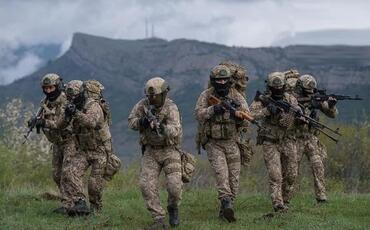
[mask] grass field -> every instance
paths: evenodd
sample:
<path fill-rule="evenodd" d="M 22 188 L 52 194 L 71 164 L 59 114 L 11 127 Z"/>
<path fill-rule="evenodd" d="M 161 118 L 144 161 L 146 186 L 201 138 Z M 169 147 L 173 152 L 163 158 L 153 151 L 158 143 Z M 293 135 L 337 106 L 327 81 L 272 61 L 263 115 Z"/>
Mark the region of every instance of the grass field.
<path fill-rule="evenodd" d="M 293 199 L 291 207 L 288 213 L 278 215 L 271 219 L 265 219 L 261 217 L 272 210 L 268 194 L 240 194 L 235 206 L 238 219 L 236 223 L 229 224 L 217 218 L 218 210 L 218 203 L 215 190 L 198 189 L 184 192 L 180 213 L 182 222 L 179 229 L 370 229 L 370 195 L 358 195 L 330 194 L 330 203 L 317 206 L 311 194 L 299 194 Z M 101 214 L 85 217 L 70 218 L 50 212 L 59 205 L 57 200 L 44 200 L 40 195 L 42 191 L 34 188 L 0 191 L 0 229 L 122 229 L 142 229 L 151 223 L 151 219 L 149 213 L 145 208 L 140 192 L 136 189 L 128 189 L 120 190 L 109 188 L 104 195 L 104 209 Z M 166 193 L 161 193 L 162 201 L 166 200 Z"/>

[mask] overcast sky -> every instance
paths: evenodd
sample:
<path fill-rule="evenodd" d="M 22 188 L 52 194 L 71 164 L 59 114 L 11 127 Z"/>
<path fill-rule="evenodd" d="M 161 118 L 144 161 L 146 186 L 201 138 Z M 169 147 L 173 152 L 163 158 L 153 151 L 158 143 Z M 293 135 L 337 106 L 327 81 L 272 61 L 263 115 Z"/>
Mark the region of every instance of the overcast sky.
<path fill-rule="evenodd" d="M 31 1 L 10 1 L 0 0 L 0 83 L 6 83 L 30 73 L 37 69 L 43 60 L 31 51 L 26 52 L 20 56 L 14 52 L 21 47 L 28 47 L 36 45 L 56 44 L 61 46 L 60 54 L 66 51 L 70 44 L 71 37 L 74 32 L 82 32 L 114 38 L 136 39 L 145 37 L 145 19 L 154 24 L 155 36 L 167 39 L 186 38 L 231 45 L 254 47 L 269 46 L 284 35 L 289 34 L 293 35 L 298 32 L 327 29 L 370 29 L 370 1 L 353 0 L 349 1 L 341 0 L 302 0 L 298 1 L 288 0 L 251 0 L 247 1 L 237 0 L 141 0 L 129 0 L 91 1 L 87 0 L 61 1 Z"/>

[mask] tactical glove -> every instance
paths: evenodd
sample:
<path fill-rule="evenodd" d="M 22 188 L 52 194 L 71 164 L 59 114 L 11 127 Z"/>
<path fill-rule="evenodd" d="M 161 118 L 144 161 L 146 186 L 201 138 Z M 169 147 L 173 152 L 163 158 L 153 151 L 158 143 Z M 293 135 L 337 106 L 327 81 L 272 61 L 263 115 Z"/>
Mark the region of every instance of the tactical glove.
<path fill-rule="evenodd" d="M 39 119 L 37 120 L 35 125 L 37 129 L 44 128 L 46 123 L 45 119 Z"/>
<path fill-rule="evenodd" d="M 271 103 L 267 105 L 267 110 L 272 114 L 277 114 L 282 111 L 281 110 L 281 109 L 277 106 Z"/>
<path fill-rule="evenodd" d="M 145 117 L 143 117 L 139 119 L 139 123 L 140 127 L 144 128 L 145 129 L 149 128 L 150 127 L 150 123 L 148 119 L 146 118 L 148 117 L 143 116 Z"/>
<path fill-rule="evenodd" d="M 218 104 L 217 104 L 213 106 L 214 114 L 219 115 L 224 113 L 225 111 L 224 107 L 222 106 L 224 105 Z"/>
<path fill-rule="evenodd" d="M 70 117 L 74 115 L 75 114 L 77 109 L 76 110 L 76 105 L 74 104 L 68 104 L 65 109 L 65 115 L 66 117 Z"/>
<path fill-rule="evenodd" d="M 337 101 L 335 98 L 331 97 L 329 97 L 328 102 L 327 100 L 329 108 L 332 108 L 336 105 Z"/>
<path fill-rule="evenodd" d="M 34 127 L 36 123 L 37 119 L 36 118 L 32 118 L 28 120 L 27 123 L 28 128 Z"/>
<path fill-rule="evenodd" d="M 320 109 L 321 107 L 321 103 L 320 102 L 316 100 L 312 100 L 311 104 L 312 106 L 312 108 L 316 109 Z"/>

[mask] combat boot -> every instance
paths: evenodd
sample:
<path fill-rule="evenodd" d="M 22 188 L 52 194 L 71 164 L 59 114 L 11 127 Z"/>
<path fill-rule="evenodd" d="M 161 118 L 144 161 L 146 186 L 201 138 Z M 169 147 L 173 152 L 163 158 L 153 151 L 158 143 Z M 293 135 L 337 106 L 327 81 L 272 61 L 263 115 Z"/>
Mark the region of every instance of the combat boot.
<path fill-rule="evenodd" d="M 327 199 L 322 199 L 316 198 L 317 203 L 320 204 L 327 204 L 328 203 Z"/>
<path fill-rule="evenodd" d="M 80 216 L 89 215 L 90 213 L 89 208 L 87 206 L 85 201 L 81 199 L 79 199 L 71 209 L 67 210 L 68 215 L 71 216 Z"/>
<path fill-rule="evenodd" d="M 166 230 L 170 228 L 165 224 L 164 218 L 160 219 L 155 220 L 155 222 L 151 225 L 148 227 L 144 229 L 148 230 L 153 230 L 166 229 Z"/>
<path fill-rule="evenodd" d="M 277 204 L 279 205 L 274 206 L 274 211 L 277 212 L 284 212 L 288 211 L 288 207 L 282 204 Z"/>
<path fill-rule="evenodd" d="M 90 201 L 90 212 L 94 214 L 96 214 L 100 213 L 102 209 L 101 205 L 92 203 Z"/>
<path fill-rule="evenodd" d="M 67 209 L 64 207 L 60 207 L 58 208 L 53 210 L 53 213 L 62 214 L 67 214 Z"/>
<path fill-rule="evenodd" d="M 178 207 L 174 205 L 173 206 L 169 205 L 168 207 L 167 205 L 167 209 L 169 214 L 169 223 L 171 227 L 177 227 L 180 223 L 179 215 L 178 211 Z"/>
<path fill-rule="evenodd" d="M 223 216 L 228 222 L 232 222 L 236 221 L 236 219 L 234 215 L 234 213 L 232 201 L 230 197 L 226 197 L 221 200 L 221 208 L 223 215 Z"/>

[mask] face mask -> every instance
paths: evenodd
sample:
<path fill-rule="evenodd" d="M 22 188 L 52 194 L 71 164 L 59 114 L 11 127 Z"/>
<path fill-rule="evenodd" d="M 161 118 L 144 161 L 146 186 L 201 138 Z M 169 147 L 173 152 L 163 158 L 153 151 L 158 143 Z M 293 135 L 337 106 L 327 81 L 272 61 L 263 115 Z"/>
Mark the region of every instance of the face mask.
<path fill-rule="evenodd" d="M 224 97 L 228 95 L 229 93 L 229 92 L 231 85 L 231 81 L 229 80 L 225 83 L 224 84 L 220 83 L 218 83 L 214 80 L 212 80 L 211 83 L 214 88 L 216 92 L 219 96 Z"/>
<path fill-rule="evenodd" d="M 43 91 L 49 101 L 54 101 L 58 98 L 61 93 L 62 92 L 57 89 L 55 89 L 55 90 L 49 93 L 48 93 L 44 91 Z"/>
<path fill-rule="evenodd" d="M 149 104 L 155 106 L 157 108 L 162 107 L 164 104 L 166 98 L 166 94 L 165 92 L 163 93 L 152 96 L 148 96 Z"/>
<path fill-rule="evenodd" d="M 271 87 L 270 86 L 270 90 L 272 95 L 271 94 L 272 98 L 273 98 L 277 100 L 279 100 L 283 98 L 284 92 L 284 87 L 279 89 L 278 89 Z"/>

